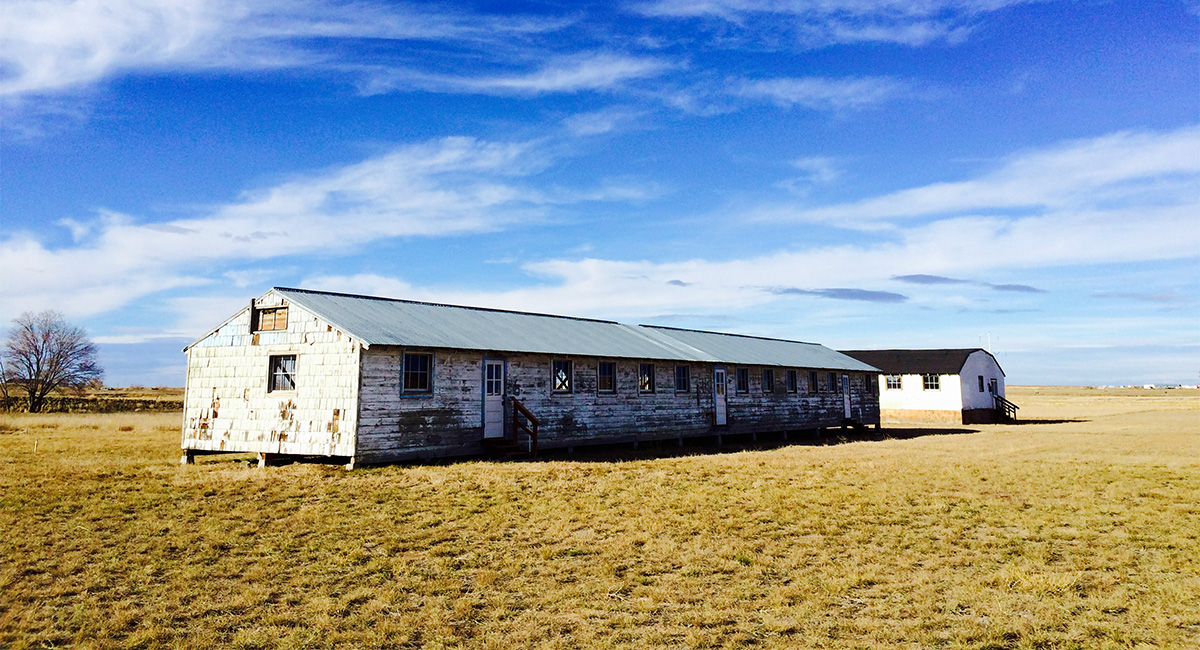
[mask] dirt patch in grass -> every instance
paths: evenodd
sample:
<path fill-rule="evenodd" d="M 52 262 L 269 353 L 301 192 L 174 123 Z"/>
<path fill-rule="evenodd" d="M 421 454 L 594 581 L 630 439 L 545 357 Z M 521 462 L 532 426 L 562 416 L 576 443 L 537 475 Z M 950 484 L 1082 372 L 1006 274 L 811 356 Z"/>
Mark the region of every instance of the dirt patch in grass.
<path fill-rule="evenodd" d="M 503 648 L 643 647 L 648 648 L 1035 648 L 1196 647 L 1200 642 L 1200 399 L 1160 400 L 1011 387 L 1009 397 L 1053 424 L 972 426 L 974 431 L 826 445 L 793 444 L 729 453 L 596 461 L 558 456 L 549 462 L 518 464 L 470 462 L 345 470 L 324 465 L 294 464 L 260 470 L 237 458 L 208 456 L 194 466 L 179 466 L 178 414 L 8 416 L 0 424 L 0 539 L 0 647 Z"/>

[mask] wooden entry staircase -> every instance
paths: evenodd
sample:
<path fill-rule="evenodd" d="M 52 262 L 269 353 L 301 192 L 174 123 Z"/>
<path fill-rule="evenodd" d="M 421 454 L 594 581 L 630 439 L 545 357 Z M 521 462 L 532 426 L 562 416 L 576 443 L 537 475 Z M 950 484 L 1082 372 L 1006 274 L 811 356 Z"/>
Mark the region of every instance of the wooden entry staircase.
<path fill-rule="evenodd" d="M 1015 422 L 1017 413 L 1019 406 L 999 395 L 993 395 L 995 412 L 998 422 Z"/>
<path fill-rule="evenodd" d="M 516 398 L 509 396 L 512 413 L 512 418 L 510 430 L 512 437 L 484 438 L 483 444 L 489 456 L 498 460 L 528 460 L 537 458 L 537 445 L 540 420 L 529 411 L 527 407 Z M 523 433 L 528 439 L 528 448 L 522 445 L 521 437 Z"/>

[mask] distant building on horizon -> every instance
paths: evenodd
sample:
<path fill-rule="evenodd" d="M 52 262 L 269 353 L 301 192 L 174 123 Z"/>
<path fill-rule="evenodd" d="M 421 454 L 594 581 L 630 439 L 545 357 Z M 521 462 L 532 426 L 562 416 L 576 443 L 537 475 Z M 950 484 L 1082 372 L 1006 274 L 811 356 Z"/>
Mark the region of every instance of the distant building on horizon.
<path fill-rule="evenodd" d="M 981 348 L 962 349 L 922 349 L 844 350 L 840 352 L 883 371 L 879 377 L 881 417 L 930 421 L 960 422 L 964 424 L 992 423 L 1014 419 L 1017 407 L 1005 398 L 1005 376 L 998 362 L 992 354 Z"/>

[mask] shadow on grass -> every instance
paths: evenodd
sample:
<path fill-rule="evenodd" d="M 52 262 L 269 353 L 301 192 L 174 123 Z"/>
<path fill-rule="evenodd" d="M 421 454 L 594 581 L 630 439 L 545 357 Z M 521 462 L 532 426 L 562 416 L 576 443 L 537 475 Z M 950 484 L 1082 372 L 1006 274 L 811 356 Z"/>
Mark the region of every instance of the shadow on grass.
<path fill-rule="evenodd" d="M 673 440 L 643 441 L 635 446 L 631 443 L 592 444 L 575 446 L 573 453 L 566 448 L 539 449 L 539 460 L 597 463 L 736 453 L 744 451 L 763 451 L 794 446 L 828 446 L 859 442 L 914 438 L 931 435 L 953 435 L 979 433 L 978 429 L 946 427 L 938 428 L 899 427 L 861 430 L 826 429 L 822 434 L 815 431 L 789 432 L 786 436 L 782 433 L 769 433 L 729 435 L 723 436 L 719 445 L 715 436 L 684 439 L 682 446 Z"/>
<path fill-rule="evenodd" d="M 1000 423 L 1008 426 L 1017 425 L 1051 425 L 1056 424 L 1083 423 L 1091 421 L 1086 419 L 1020 419 L 1010 422 Z"/>
<path fill-rule="evenodd" d="M 859 442 L 917 438 L 926 436 L 957 435 L 979 433 L 979 429 L 949 426 L 885 426 L 880 429 L 850 429 L 830 428 L 820 432 L 815 430 L 748 434 L 723 435 L 719 444 L 716 436 L 685 438 L 681 445 L 675 440 L 640 441 L 636 445 L 630 442 L 575 445 L 572 451 L 565 447 L 539 449 L 538 461 L 593 463 L 612 463 L 682 457 L 739 453 L 745 451 L 765 451 L 796 446 L 831 446 Z M 466 462 L 506 462 L 483 456 L 453 456 L 418 460 L 401 461 L 371 466 L 417 466 L 448 465 Z M 282 455 L 271 459 L 270 466 L 285 466 L 295 464 L 344 465 L 349 459 L 342 457 L 296 456 Z M 244 454 L 215 454 L 210 456 L 197 456 L 197 462 L 223 462 L 256 466 L 258 458 Z M 530 462 L 528 458 L 516 462 Z"/>

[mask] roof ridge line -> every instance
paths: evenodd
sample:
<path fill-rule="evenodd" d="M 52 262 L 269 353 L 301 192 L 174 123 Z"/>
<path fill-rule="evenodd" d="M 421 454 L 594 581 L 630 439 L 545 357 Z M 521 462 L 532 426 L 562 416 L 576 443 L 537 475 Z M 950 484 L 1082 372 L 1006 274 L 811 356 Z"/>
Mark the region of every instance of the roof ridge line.
<path fill-rule="evenodd" d="M 273 290 L 346 297 L 353 298 L 439 307 L 454 308 L 468 310 L 562 319 L 586 322 L 592 322 L 608 324 L 623 324 L 617 321 L 602 319 L 506 309 L 455 304 L 375 296 L 339 292 L 283 287 L 272 287 Z"/>
<path fill-rule="evenodd" d="M 738 337 L 752 339 L 790 343 L 828 347 L 818 343 L 773 337 L 724 332 L 668 326 L 641 324 L 639 326 L 648 328 L 717 335 Z"/>

